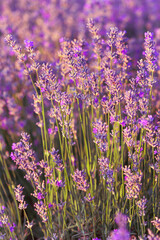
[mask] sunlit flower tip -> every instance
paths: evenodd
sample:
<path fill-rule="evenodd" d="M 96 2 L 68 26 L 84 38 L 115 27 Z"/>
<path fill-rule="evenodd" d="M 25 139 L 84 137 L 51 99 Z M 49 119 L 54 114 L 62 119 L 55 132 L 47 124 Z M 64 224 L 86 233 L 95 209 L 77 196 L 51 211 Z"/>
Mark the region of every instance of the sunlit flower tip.
<path fill-rule="evenodd" d="M 10 155 L 10 156 L 13 161 L 16 159 L 16 158 L 13 153 L 12 151 Z"/>
<path fill-rule="evenodd" d="M 24 42 L 26 49 L 30 49 L 33 48 L 34 44 L 33 46 L 33 41 L 28 40 L 24 40 Z"/>
<path fill-rule="evenodd" d="M 62 36 L 59 40 L 60 44 L 61 43 L 65 40 L 64 39 Z"/>
<path fill-rule="evenodd" d="M 83 169 L 82 171 L 77 169 L 76 170 L 74 173 L 74 175 L 71 174 L 72 177 L 74 182 L 76 183 L 77 187 L 77 189 L 81 190 L 85 192 L 86 192 L 89 187 L 89 184 L 87 184 L 86 175 L 86 174 Z"/>
<path fill-rule="evenodd" d="M 105 102 L 106 100 L 107 102 L 107 97 L 105 96 L 103 96 L 101 101 Z"/>
<path fill-rule="evenodd" d="M 27 219 L 27 222 L 25 226 L 29 229 L 31 229 L 33 227 L 34 223 L 33 221 L 29 222 Z"/>
<path fill-rule="evenodd" d="M 116 119 L 112 116 L 110 116 L 110 121 L 112 124 L 115 120 Z"/>
<path fill-rule="evenodd" d="M 157 218 L 159 217 L 155 217 L 155 220 L 152 220 L 151 223 L 156 227 L 159 232 L 160 230 L 160 219 Z"/>
<path fill-rule="evenodd" d="M 12 145 L 12 150 L 15 150 L 16 148 L 16 144 L 14 142 Z"/>
<path fill-rule="evenodd" d="M 44 197 L 42 193 L 40 191 L 37 195 L 37 199 L 42 200 L 40 199 L 44 199 Z"/>
<path fill-rule="evenodd" d="M 98 103 L 98 98 L 95 98 L 94 101 L 96 103 Z"/>
<path fill-rule="evenodd" d="M 155 156 L 157 154 L 157 150 L 155 150 L 154 153 Z"/>
<path fill-rule="evenodd" d="M 61 181 L 63 180 L 56 180 L 55 183 L 57 187 L 64 187 L 65 186 L 64 182 Z"/>
<path fill-rule="evenodd" d="M 144 94 L 144 92 L 140 92 L 139 95 L 140 98 L 143 98 Z"/>
<path fill-rule="evenodd" d="M 143 198 L 136 202 L 136 204 L 138 207 L 139 211 L 139 215 L 141 216 L 145 216 L 145 210 L 147 202 L 147 200 L 143 195 Z"/>
<path fill-rule="evenodd" d="M 93 133 L 96 134 L 97 132 L 97 128 L 93 128 Z"/>
<path fill-rule="evenodd" d="M 53 206 L 53 204 L 49 203 L 48 206 L 48 208 L 52 208 Z"/>
<path fill-rule="evenodd" d="M 142 118 L 138 120 L 140 121 L 139 122 L 141 126 L 146 126 L 148 123 L 147 119 Z"/>
<path fill-rule="evenodd" d="M 121 124 L 124 128 L 126 124 L 126 122 L 124 120 L 122 122 L 121 120 Z"/>
<path fill-rule="evenodd" d="M 0 215 L 5 213 L 4 212 L 4 211 L 6 207 L 2 205 L 1 207 L 0 205 Z"/>
<path fill-rule="evenodd" d="M 56 125 L 54 130 L 55 130 L 56 133 L 58 131 L 58 127 Z"/>
<path fill-rule="evenodd" d="M 49 127 L 48 132 L 49 135 L 53 134 L 53 132 L 52 128 L 50 128 Z"/>
<path fill-rule="evenodd" d="M 51 183 L 50 182 L 49 178 L 48 180 L 47 178 L 47 184 Z"/>
<path fill-rule="evenodd" d="M 42 93 L 45 92 L 45 88 L 41 87 L 41 91 Z"/>
<path fill-rule="evenodd" d="M 93 196 L 92 198 L 91 195 L 89 192 L 88 197 L 84 197 L 84 200 L 88 201 L 86 202 L 90 202 L 96 197 Z"/>
<path fill-rule="evenodd" d="M 13 232 L 15 227 L 16 227 L 16 224 L 14 223 L 11 225 L 9 222 L 8 224 L 9 228 L 11 232 Z"/>
<path fill-rule="evenodd" d="M 141 147 L 140 150 L 141 153 L 143 151 L 143 147 Z"/>

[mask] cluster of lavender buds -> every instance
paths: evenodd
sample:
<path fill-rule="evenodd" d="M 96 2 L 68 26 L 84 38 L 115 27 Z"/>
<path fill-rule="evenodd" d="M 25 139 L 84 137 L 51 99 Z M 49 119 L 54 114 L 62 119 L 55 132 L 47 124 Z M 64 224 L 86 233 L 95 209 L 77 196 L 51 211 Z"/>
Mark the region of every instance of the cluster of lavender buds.
<path fill-rule="evenodd" d="M 18 59 L 19 60 L 23 62 L 25 61 L 26 57 L 24 53 L 22 53 L 22 49 L 21 48 L 13 39 L 12 35 L 10 34 L 8 34 L 5 39 L 16 55 Z"/>
<path fill-rule="evenodd" d="M 2 228 L 3 224 L 7 224 L 8 220 L 8 217 L 5 213 L 5 206 L 1 205 L 0 206 L 0 225 Z"/>
<path fill-rule="evenodd" d="M 4 205 L 0 204 L 0 226 L 1 230 L 4 228 L 9 228 L 9 230 L 11 233 L 15 231 L 14 230 L 16 226 L 16 224 L 14 223 L 11 224 L 10 220 L 8 216 L 5 212 L 6 207 Z M 0 233 L 1 234 L 1 231 Z M 0 236 L 1 238 L 1 235 Z"/>
<path fill-rule="evenodd" d="M 150 229 L 148 229 L 148 233 L 147 238 L 144 239 L 151 240 L 159 240 L 160 238 L 157 234 L 156 237 Z M 140 240 L 144 240 L 140 237 L 139 238 Z"/>
<path fill-rule="evenodd" d="M 56 164 L 56 169 L 59 171 L 63 171 L 64 167 L 62 159 L 61 160 L 59 153 L 58 155 L 59 150 L 55 150 L 55 148 L 52 148 L 52 150 L 50 152 L 53 162 L 57 163 Z"/>
<path fill-rule="evenodd" d="M 21 210 L 24 209 L 22 210 L 26 209 L 28 204 L 26 204 L 26 202 L 24 200 L 24 195 L 22 195 L 24 187 L 23 188 L 20 184 L 18 185 L 17 186 L 14 190 L 16 199 L 19 203 L 19 209 Z"/>
<path fill-rule="evenodd" d="M 42 64 L 41 69 L 41 73 L 38 80 L 37 79 L 36 85 L 40 90 L 43 94 L 43 96 L 47 98 L 49 100 L 56 100 L 58 94 L 59 96 L 60 92 L 59 94 L 60 88 L 60 86 L 56 80 L 57 80 L 50 65 L 48 64 Z"/>
<path fill-rule="evenodd" d="M 25 47 L 27 52 L 29 53 L 28 56 L 32 61 L 35 57 L 34 48 L 33 49 L 34 46 L 33 41 L 28 40 L 24 40 Z"/>
<path fill-rule="evenodd" d="M 41 218 L 42 220 L 42 222 L 47 222 L 48 220 L 47 207 L 44 203 L 43 201 L 37 201 L 39 202 L 34 204 L 35 210 Z"/>
<path fill-rule="evenodd" d="M 65 186 L 65 182 L 64 182 L 61 180 L 55 179 L 57 180 L 51 179 L 50 180 L 48 179 L 47 183 L 53 185 L 57 187 L 60 187 L 61 188 Z"/>
<path fill-rule="evenodd" d="M 90 192 L 87 197 L 85 195 L 84 200 L 88 202 L 89 202 L 93 201 L 95 197 L 93 196 L 92 198 Z"/>
<path fill-rule="evenodd" d="M 152 220 L 151 223 L 155 226 L 158 231 L 160 231 L 160 219 L 157 217 L 155 217 L 155 220 Z"/>
<path fill-rule="evenodd" d="M 127 116 L 128 116 L 133 120 L 135 119 L 137 115 L 138 107 L 137 98 L 134 91 L 130 90 L 129 90 L 125 92 L 125 99 L 126 103 L 125 108 Z"/>
<path fill-rule="evenodd" d="M 144 45 L 145 49 L 145 54 L 146 62 L 145 60 L 146 66 L 146 67 L 149 73 L 152 72 L 154 72 L 157 67 L 156 63 L 155 50 L 155 44 L 153 40 L 153 34 L 150 32 L 146 32 L 145 35 L 145 41 Z M 151 86 L 153 85 L 152 79 L 148 78 L 148 85 Z"/>
<path fill-rule="evenodd" d="M 113 191 L 113 182 L 114 184 L 113 170 L 110 166 L 109 159 L 107 158 L 99 158 L 98 161 L 100 168 L 100 173 L 102 177 L 106 180 L 107 189 L 110 191 Z"/>
<path fill-rule="evenodd" d="M 102 122 L 102 121 L 97 119 L 94 123 L 93 121 L 93 131 L 95 139 L 94 141 L 98 146 L 102 152 L 103 152 L 107 151 L 108 147 L 107 136 L 107 132 L 108 128 L 107 124 Z"/>
<path fill-rule="evenodd" d="M 25 171 L 26 173 L 25 178 L 30 181 L 34 179 L 36 180 L 38 177 L 39 176 L 36 176 L 41 174 L 41 172 L 37 173 L 37 164 L 35 160 L 35 153 L 31 148 L 32 144 L 29 143 L 30 137 L 27 133 L 23 132 L 21 135 L 22 138 L 21 138 L 20 142 L 12 144 L 12 150 L 14 150 L 15 151 L 11 153 L 11 159 L 15 162 L 19 169 L 21 169 Z"/>
<path fill-rule="evenodd" d="M 89 187 L 89 184 L 87 184 L 86 175 L 86 174 L 83 169 L 82 171 L 77 169 L 76 170 L 73 175 L 72 173 L 71 175 L 72 177 L 74 182 L 76 183 L 77 189 L 81 190 L 82 191 L 86 192 Z"/>
<path fill-rule="evenodd" d="M 147 202 L 147 200 L 143 195 L 143 198 L 136 202 L 136 204 L 138 207 L 139 211 L 139 215 L 141 216 L 145 216 L 145 210 Z"/>
<path fill-rule="evenodd" d="M 137 199 L 139 195 L 139 193 L 141 189 L 142 183 L 141 184 L 142 175 L 141 171 L 137 173 L 132 172 L 130 168 L 130 165 L 129 167 L 125 166 L 123 169 L 123 170 L 125 177 L 126 190 L 126 194 L 128 199 L 133 199 L 131 198 Z"/>
<path fill-rule="evenodd" d="M 35 210 L 40 216 L 44 222 L 48 220 L 47 213 L 47 208 L 44 202 L 46 194 L 45 184 L 44 179 L 41 183 L 40 177 L 42 174 L 42 170 L 37 167 L 38 166 L 42 166 L 42 164 L 44 168 L 44 165 L 43 160 L 40 164 L 35 162 L 35 154 L 33 150 L 31 149 L 31 145 L 29 142 L 30 137 L 27 133 L 22 133 L 21 136 L 22 136 L 21 141 L 17 143 L 12 145 L 12 149 L 14 150 L 14 154 L 12 151 L 11 156 L 12 160 L 18 165 L 18 167 L 26 172 L 25 178 L 33 184 L 34 189 L 34 193 L 32 194 L 38 201 L 38 202 L 34 204 Z M 23 197 L 22 192 L 23 188 L 22 188 L 19 184 L 15 190 L 17 200 L 20 202 L 20 207 L 21 209 L 25 209 L 27 205 L 25 204 L 27 203 L 21 201 L 24 200 L 24 195 Z"/>

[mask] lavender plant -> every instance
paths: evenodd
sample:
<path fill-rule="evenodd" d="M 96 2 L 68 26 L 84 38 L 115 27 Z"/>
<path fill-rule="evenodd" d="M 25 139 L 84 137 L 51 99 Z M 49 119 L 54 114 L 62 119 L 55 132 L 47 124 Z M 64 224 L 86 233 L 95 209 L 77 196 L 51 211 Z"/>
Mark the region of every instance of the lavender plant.
<path fill-rule="evenodd" d="M 0 197 L 1 208 L 0 213 L 0 238 L 5 239 L 112 239 L 130 239 L 132 230 L 136 230 L 141 239 L 145 239 L 148 231 L 148 236 L 157 238 L 159 229 L 160 201 L 159 190 L 160 186 L 159 141 L 159 129 L 158 114 L 152 112 L 152 105 L 153 87 L 156 82 L 157 58 L 152 32 L 145 33 L 144 52 L 144 58 L 137 62 L 137 72 L 130 76 L 129 65 L 131 60 L 127 52 L 127 43 L 124 31 L 119 31 L 117 27 L 111 27 L 105 36 L 92 18 L 87 25 L 91 41 L 79 39 L 75 40 L 60 39 L 59 61 L 56 65 L 38 61 L 38 52 L 34 47 L 33 42 L 26 39 L 22 48 L 11 35 L 7 35 L 5 39 L 12 51 L 18 59 L 18 63 L 27 79 L 29 88 L 29 103 L 32 109 L 31 114 L 36 119 L 32 123 L 32 128 L 21 132 L 21 137 L 16 143 L 12 143 L 10 158 L 1 149 L 1 167 L 4 171 L 0 186 L 2 190 Z M 10 115 L 16 116 L 20 110 L 8 99 L 7 103 L 10 110 Z M 12 166 L 16 166 L 20 171 L 9 169 L 6 161 L 12 161 Z M 6 180 L 7 192 L 3 186 L 2 180 Z M 17 64 L 17 59 L 13 58 L 11 62 Z M 22 194 L 26 187 L 26 196 Z M 28 210 L 30 201 L 32 210 Z M 16 213 L 11 211 L 14 205 Z M 64 2 L 60 1 L 61 5 L 66 6 Z M 6 200 L 8 196 L 11 196 L 11 200 Z M 89 9 L 89 3 L 84 7 Z M 26 181 L 21 182 L 22 176 Z M 50 4 L 56 4 L 52 0 Z M 2 104 L 3 108 L 5 100 Z"/>

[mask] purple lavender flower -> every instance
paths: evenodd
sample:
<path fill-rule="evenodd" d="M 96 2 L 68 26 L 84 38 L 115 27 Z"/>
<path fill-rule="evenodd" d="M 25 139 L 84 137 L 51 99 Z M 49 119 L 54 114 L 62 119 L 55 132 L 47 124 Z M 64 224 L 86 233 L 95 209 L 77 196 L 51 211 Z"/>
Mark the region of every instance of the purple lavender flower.
<path fill-rule="evenodd" d="M 140 121 L 139 122 L 142 127 L 147 125 L 148 123 L 147 119 L 142 118 L 138 120 Z"/>
<path fill-rule="evenodd" d="M 33 46 L 34 46 L 32 41 L 28 40 L 24 40 L 25 46 L 27 50 L 29 50 L 33 48 Z"/>
<path fill-rule="evenodd" d="M 47 222 L 48 221 L 47 210 L 47 206 L 42 202 L 44 201 L 39 201 L 39 202 L 34 204 L 35 209 L 38 214 L 42 219 L 42 222 Z"/>
<path fill-rule="evenodd" d="M 33 221 L 29 222 L 27 219 L 27 222 L 25 226 L 29 229 L 31 229 L 33 227 L 34 223 Z"/>
<path fill-rule="evenodd" d="M 131 117 L 130 118 L 134 120 L 136 118 L 138 109 L 138 104 L 135 89 L 134 91 L 132 90 L 127 90 L 129 91 L 125 91 L 124 96 L 125 94 L 125 99 L 126 103 L 125 108 L 127 116 Z"/>
<path fill-rule="evenodd" d="M 109 191 L 113 191 L 113 185 L 114 181 L 113 174 L 113 168 L 112 170 L 109 163 L 109 159 L 107 158 L 99 158 L 98 161 L 100 168 L 100 173 L 105 180 L 106 180 L 107 188 Z"/>
<path fill-rule="evenodd" d="M 31 145 L 29 142 L 30 136 L 26 133 L 22 132 L 21 137 L 22 137 L 19 143 L 13 144 L 13 148 L 14 152 L 11 153 L 11 157 L 14 162 L 15 162 L 19 169 L 25 170 L 26 173 L 25 178 L 28 180 L 36 180 L 41 173 L 42 172 L 36 172 L 37 170 L 37 165 L 35 161 L 35 152 L 31 149 Z"/>
<path fill-rule="evenodd" d="M 155 48 L 155 44 L 153 40 L 153 34 L 149 31 L 145 33 L 145 41 L 144 45 L 145 49 L 145 54 L 146 62 L 145 60 L 147 70 L 149 71 L 147 72 L 154 72 L 157 67 L 156 63 Z M 151 85 L 153 84 L 149 79 L 149 84 Z"/>
<path fill-rule="evenodd" d="M 127 229 L 126 228 L 127 221 L 127 217 L 124 215 L 120 213 L 118 213 L 115 218 L 115 220 L 119 228 L 114 230 L 111 234 L 111 237 L 108 238 L 111 240 L 128 240 L 130 239 L 130 235 Z"/>
<path fill-rule="evenodd" d="M 5 206 L 0 204 L 0 227 L 1 227 L 5 226 L 9 224 L 9 218 L 6 214 L 4 210 L 5 210 Z"/>
<path fill-rule="evenodd" d="M 110 236 L 109 240 L 129 240 L 130 239 L 130 235 L 128 231 L 129 230 L 127 230 L 124 228 L 118 228 L 120 229 L 115 229 L 111 234 L 111 238 Z"/>
<path fill-rule="evenodd" d="M 36 85 L 47 99 L 52 100 L 56 99 L 56 95 L 57 97 L 61 94 L 59 94 L 60 86 L 58 83 L 56 78 L 51 67 L 51 65 L 47 64 L 42 64 L 41 69 L 41 73 L 39 77 L 39 81 L 36 82 Z"/>
<path fill-rule="evenodd" d="M 87 197 L 84 197 L 84 201 L 85 200 L 88 202 L 94 201 L 92 200 L 96 197 L 93 196 L 92 198 L 90 192 Z"/>
<path fill-rule="evenodd" d="M 121 213 L 117 213 L 116 218 L 115 216 L 115 220 L 116 224 L 120 227 L 118 228 L 125 228 L 127 224 L 128 220 L 127 216 Z"/>
<path fill-rule="evenodd" d="M 48 206 L 48 208 L 52 208 L 53 206 L 53 204 L 49 203 Z"/>
<path fill-rule="evenodd" d="M 53 129 L 52 128 L 48 128 L 48 133 L 49 135 L 53 134 Z"/>
<path fill-rule="evenodd" d="M 32 195 L 39 200 L 41 200 L 45 198 L 45 193 L 39 192 L 36 190 L 34 190 L 34 193 Z"/>
<path fill-rule="evenodd" d="M 97 119 L 94 123 L 93 121 L 93 132 L 95 137 L 94 142 L 97 144 L 101 151 L 105 152 L 106 151 L 108 147 L 107 138 L 107 133 L 108 127 L 106 123 L 102 123 L 102 121 Z"/>
<path fill-rule="evenodd" d="M 159 217 L 155 217 L 155 220 L 152 220 L 151 223 L 155 226 L 158 231 L 160 231 L 160 219 L 157 218 Z"/>
<path fill-rule="evenodd" d="M 75 173 L 70 175 L 72 176 L 74 182 L 76 183 L 78 189 L 83 191 L 86 192 L 89 187 L 89 184 L 87 184 L 86 175 L 87 174 L 83 171 L 85 170 L 81 171 L 77 169 L 76 169 Z"/>
<path fill-rule="evenodd" d="M 52 148 L 51 152 L 50 150 L 51 157 L 52 155 L 53 160 L 56 164 L 57 165 L 56 168 L 58 171 L 63 171 L 64 167 L 62 159 L 61 160 L 59 153 L 58 155 L 59 150 L 55 150 L 55 148 Z"/>
<path fill-rule="evenodd" d="M 20 184 L 18 185 L 17 186 L 14 190 L 16 198 L 16 199 L 19 203 L 19 209 L 23 210 L 26 209 L 28 204 L 26 204 L 26 202 L 24 200 L 24 195 L 22 195 L 24 187 L 23 188 Z"/>
<path fill-rule="evenodd" d="M 122 81 L 121 83 L 122 79 L 118 76 L 116 75 L 116 71 L 112 70 L 108 68 L 106 69 L 105 70 L 105 81 L 107 90 L 109 91 L 111 95 L 113 95 L 117 96 L 117 94 L 120 90 L 122 85 Z"/>
<path fill-rule="evenodd" d="M 143 195 L 143 198 L 136 202 L 136 204 L 138 207 L 139 211 L 139 215 L 141 216 L 145 216 L 145 210 L 147 202 L 147 200 Z"/>
<path fill-rule="evenodd" d="M 65 186 L 65 182 L 64 182 L 61 180 L 57 180 L 59 179 L 55 180 L 55 184 L 57 187 L 61 187 L 61 188 Z"/>
<path fill-rule="evenodd" d="M 9 228 L 11 232 L 13 232 L 15 227 L 16 227 L 16 224 L 14 223 L 11 225 L 9 222 L 8 224 Z"/>
<path fill-rule="evenodd" d="M 129 126 L 124 129 L 123 130 L 123 134 L 124 140 L 128 147 L 132 147 L 134 144 L 133 138 L 132 135 L 132 128 L 131 130 L 130 126 Z"/>
<path fill-rule="evenodd" d="M 8 43 L 12 49 L 13 51 L 16 55 L 19 61 L 20 61 L 24 62 L 26 59 L 26 57 L 24 53 L 22 53 L 21 47 L 14 41 L 12 35 L 10 34 L 8 34 L 5 39 Z"/>
<path fill-rule="evenodd" d="M 139 195 L 139 193 L 141 189 L 142 184 L 141 181 L 142 177 L 142 173 L 140 170 L 140 173 L 135 173 L 131 172 L 130 165 L 129 167 L 125 166 L 123 169 L 125 177 L 126 191 L 127 198 L 130 199 L 134 198 L 137 199 Z"/>
<path fill-rule="evenodd" d="M 148 233 L 147 240 L 159 240 L 160 238 L 157 234 L 156 237 L 150 229 L 148 229 Z M 141 238 L 140 236 L 140 240 L 144 240 Z"/>
<path fill-rule="evenodd" d="M 61 188 L 65 186 L 65 182 L 64 182 L 61 180 L 55 179 L 57 180 L 52 179 L 48 179 L 47 182 L 47 184 L 51 184 Z"/>
<path fill-rule="evenodd" d="M 0 205 L 0 215 L 4 214 L 4 211 L 6 207 L 4 205 Z"/>

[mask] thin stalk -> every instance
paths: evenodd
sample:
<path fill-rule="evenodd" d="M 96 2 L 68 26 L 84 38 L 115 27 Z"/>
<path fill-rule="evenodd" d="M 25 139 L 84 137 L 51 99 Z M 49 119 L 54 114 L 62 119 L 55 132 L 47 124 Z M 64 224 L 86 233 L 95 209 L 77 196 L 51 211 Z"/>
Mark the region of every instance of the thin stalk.
<path fill-rule="evenodd" d="M 26 218 L 29 224 L 29 220 L 26 212 L 25 209 L 23 209 L 24 215 Z M 34 240 L 34 238 L 32 228 L 29 228 L 32 238 L 32 240 Z"/>

